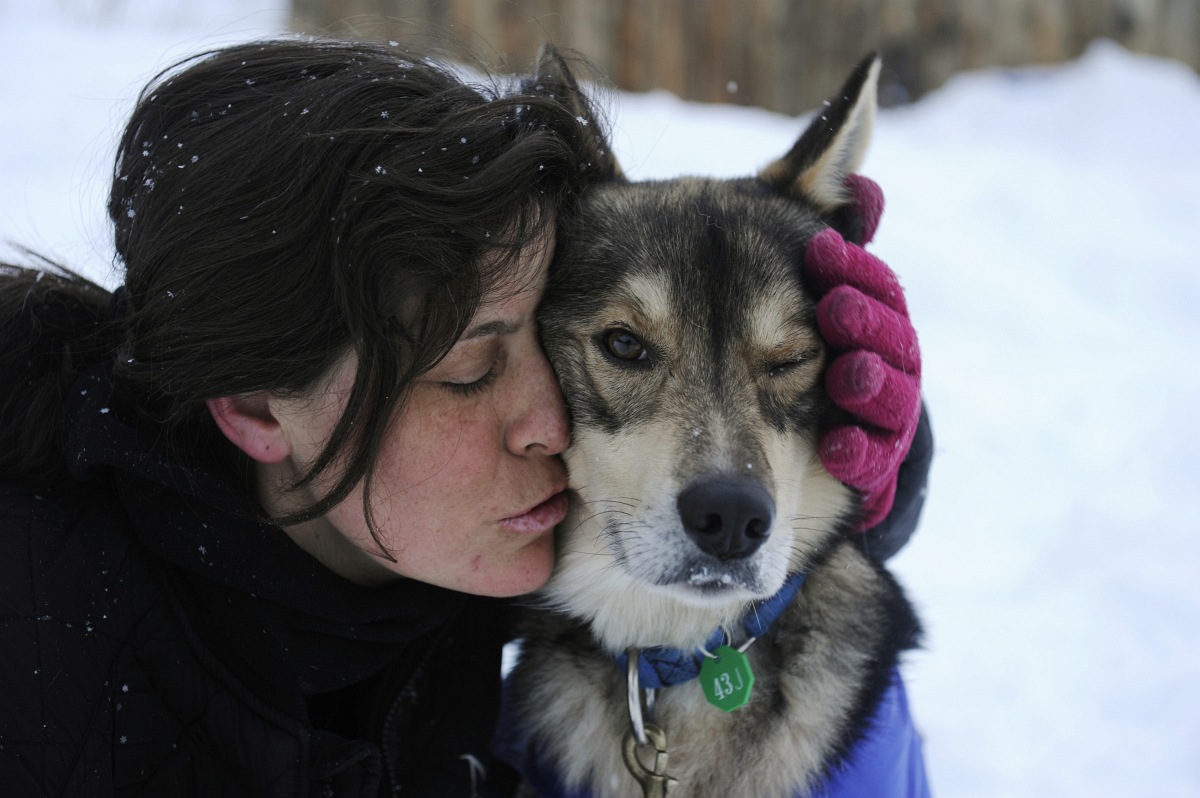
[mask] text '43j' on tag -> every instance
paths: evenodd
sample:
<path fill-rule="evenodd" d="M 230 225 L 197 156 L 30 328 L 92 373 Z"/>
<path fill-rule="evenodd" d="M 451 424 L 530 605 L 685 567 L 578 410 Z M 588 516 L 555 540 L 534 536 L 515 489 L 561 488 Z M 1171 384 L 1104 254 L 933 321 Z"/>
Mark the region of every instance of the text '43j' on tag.
<path fill-rule="evenodd" d="M 705 658 L 702 664 L 699 679 L 706 698 L 710 704 L 727 712 L 743 707 L 749 700 L 754 681 L 754 675 L 746 655 L 727 645 L 719 647 L 713 652 L 714 656 Z"/>

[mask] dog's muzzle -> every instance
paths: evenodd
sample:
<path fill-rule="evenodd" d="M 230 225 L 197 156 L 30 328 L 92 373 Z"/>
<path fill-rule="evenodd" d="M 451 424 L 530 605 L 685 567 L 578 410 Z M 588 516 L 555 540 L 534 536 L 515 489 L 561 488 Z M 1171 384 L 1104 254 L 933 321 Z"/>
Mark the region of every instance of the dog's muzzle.
<path fill-rule="evenodd" d="M 770 494 L 757 482 L 719 477 L 709 477 L 695 482 L 678 495 L 677 502 L 678 511 L 685 531 L 701 550 L 723 561 L 747 558 L 755 552 L 770 535 L 775 508 Z"/>

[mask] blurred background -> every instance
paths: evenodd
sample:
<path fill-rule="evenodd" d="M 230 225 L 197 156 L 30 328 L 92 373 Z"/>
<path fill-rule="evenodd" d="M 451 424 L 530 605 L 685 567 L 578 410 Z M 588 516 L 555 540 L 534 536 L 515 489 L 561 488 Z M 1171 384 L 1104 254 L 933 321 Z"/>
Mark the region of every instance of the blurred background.
<path fill-rule="evenodd" d="M 900 274 L 923 349 L 925 396 L 933 418 L 936 450 L 927 504 L 917 535 L 891 563 L 926 621 L 926 644 L 903 665 L 937 797 L 997 798 L 1024 796 L 1200 797 L 1200 124 L 1200 4 L 1192 0 L 696 0 L 540 0 L 533 2 L 355 0 L 0 0 L 0 257 L 18 257 L 21 244 L 70 264 L 111 289 L 122 282 L 104 209 L 116 140 L 140 88 L 161 69 L 194 52 L 262 36 L 330 31 L 458 49 L 502 68 L 523 69 L 543 40 L 577 48 L 606 71 L 617 88 L 599 87 L 618 157 L 632 179 L 749 175 L 791 147 L 808 117 L 868 49 L 886 58 L 883 104 L 863 172 L 883 185 L 889 205 L 872 249 Z"/>
<path fill-rule="evenodd" d="M 640 92 L 661 88 L 689 100 L 757 106 L 789 115 L 809 110 L 824 99 L 865 53 L 876 49 L 884 58 L 880 102 L 890 106 L 920 97 L 960 70 L 1062 62 L 1079 56 L 1091 40 L 1105 37 L 1135 51 L 1172 57 L 1200 67 L 1200 5 L 1194 0 L 771 0 L 339 0 L 293 0 L 289 26 L 303 32 L 329 31 L 409 42 L 427 40 L 431 31 L 456 35 L 460 56 L 483 49 L 518 68 L 529 62 L 543 40 L 573 47 L 588 55 L 621 89 Z"/>

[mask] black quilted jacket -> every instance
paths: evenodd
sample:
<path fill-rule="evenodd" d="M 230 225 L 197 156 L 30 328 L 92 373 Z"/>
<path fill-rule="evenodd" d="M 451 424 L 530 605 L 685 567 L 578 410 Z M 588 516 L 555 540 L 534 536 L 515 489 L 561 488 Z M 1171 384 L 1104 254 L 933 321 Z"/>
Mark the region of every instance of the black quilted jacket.
<path fill-rule="evenodd" d="M 68 408 L 66 447 L 75 481 L 41 488 L 0 487 L 0 796 L 371 796 L 387 794 L 439 797 L 507 793 L 506 773 L 486 759 L 498 696 L 499 655 L 508 625 L 504 606 L 410 581 L 378 589 L 360 588 L 337 577 L 293 545 L 278 528 L 256 523 L 226 484 L 200 467 L 185 467 L 156 458 L 121 417 L 101 370 L 77 382 Z M 486 785 L 471 757 L 489 768 Z"/>

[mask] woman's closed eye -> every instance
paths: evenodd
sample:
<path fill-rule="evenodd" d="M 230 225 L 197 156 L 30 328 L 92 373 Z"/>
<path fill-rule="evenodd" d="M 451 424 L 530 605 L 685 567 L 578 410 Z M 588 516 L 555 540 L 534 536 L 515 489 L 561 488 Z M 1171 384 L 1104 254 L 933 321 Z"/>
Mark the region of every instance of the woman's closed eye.
<path fill-rule="evenodd" d="M 442 381 L 441 385 L 452 393 L 462 396 L 470 396 L 484 391 L 494 383 L 500 372 L 500 362 L 498 358 L 493 360 L 489 369 L 476 379 L 465 381 Z"/>
<path fill-rule="evenodd" d="M 471 396 L 487 390 L 503 372 L 508 353 L 502 342 L 495 338 L 467 342 L 451 352 L 434 371 L 432 375 L 440 386 L 457 396 Z"/>

